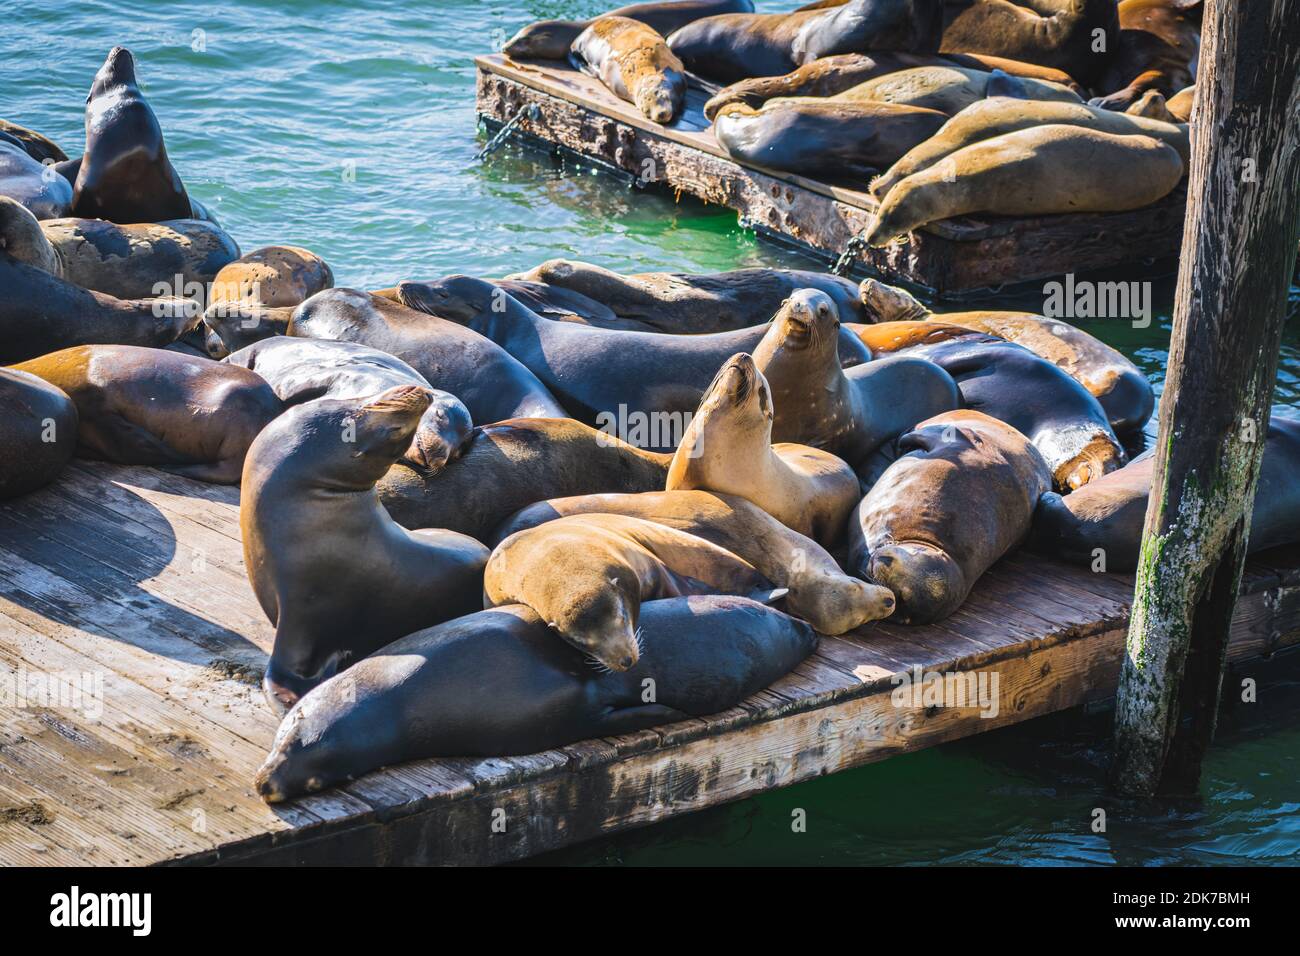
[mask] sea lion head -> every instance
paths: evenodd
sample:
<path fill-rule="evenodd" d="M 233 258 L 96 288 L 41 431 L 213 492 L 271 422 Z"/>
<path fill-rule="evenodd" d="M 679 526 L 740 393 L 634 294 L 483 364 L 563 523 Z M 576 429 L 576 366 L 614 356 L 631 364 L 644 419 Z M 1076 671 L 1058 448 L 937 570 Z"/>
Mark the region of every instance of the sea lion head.
<path fill-rule="evenodd" d="M 104 63 L 96 74 L 87 97 L 88 102 L 118 87 L 137 87 L 134 57 L 126 47 L 115 46 L 109 53 Z"/>
<path fill-rule="evenodd" d="M 772 320 L 781 337 L 783 347 L 791 350 L 800 351 L 808 350 L 819 353 L 838 350 L 837 332 L 841 325 L 839 311 L 832 299 L 826 293 L 812 289 L 802 289 L 792 293 Z"/>
<path fill-rule="evenodd" d="M 758 368 L 752 356 L 746 353 L 737 353 L 724 363 L 701 401 L 695 419 L 707 421 L 724 420 L 731 426 L 762 430 L 769 436 L 774 416 L 774 410 L 769 384 Z"/>
<path fill-rule="evenodd" d="M 904 289 L 883 283 L 873 278 L 865 278 L 859 286 L 859 297 L 867 317 L 873 323 L 900 321 L 920 321 L 928 319 L 932 314 L 928 308 Z"/>
<path fill-rule="evenodd" d="M 668 69 L 658 73 L 652 78 L 648 76 L 638 84 L 634 94 L 634 103 L 643 114 L 656 123 L 663 124 L 671 123 L 680 111 L 684 98 L 685 83 L 682 75 Z"/>
<path fill-rule="evenodd" d="M 463 453 L 474 426 L 470 414 L 464 404 L 448 393 L 441 393 L 434 397 L 428 409 L 422 417 L 409 447 L 402 457 L 402 462 L 413 465 L 429 473 L 437 472 Z"/>
<path fill-rule="evenodd" d="M 641 653 L 637 614 L 640 604 L 638 582 L 628 569 L 612 567 L 608 578 L 596 584 L 586 586 L 566 579 L 565 586 L 572 588 L 554 622 L 548 622 L 567 642 L 590 657 L 598 667 L 620 672 L 629 670 L 639 661 Z"/>
<path fill-rule="evenodd" d="M 955 611 L 965 597 L 966 589 L 963 572 L 951 556 L 936 546 L 925 542 L 899 541 L 879 548 L 870 554 L 859 575 L 889 589 L 897 599 L 895 617 L 900 623 L 921 624 L 941 619 Z"/>
<path fill-rule="evenodd" d="M 792 612 L 807 619 L 819 632 L 831 635 L 844 634 L 866 623 L 887 618 L 894 612 L 896 601 L 894 594 L 886 587 L 842 574 L 830 575 L 823 574 L 805 575 L 792 574 L 788 582 L 789 593 L 788 606 Z"/>
<path fill-rule="evenodd" d="M 565 58 L 573 41 L 586 25 L 582 23 L 562 20 L 546 20 L 529 24 L 518 31 L 503 47 L 502 52 L 512 58 L 561 60 Z"/>
<path fill-rule="evenodd" d="M 7 196 L 0 196 L 0 249 L 19 261 L 56 276 L 62 276 L 62 265 L 55 250 L 42 230 L 36 217 L 22 204 Z"/>
<path fill-rule="evenodd" d="M 467 275 L 451 275 L 438 280 L 427 282 L 400 282 L 396 288 L 397 301 L 409 308 L 465 325 L 469 324 L 482 314 L 489 311 L 504 311 L 509 294 L 492 283 Z"/>

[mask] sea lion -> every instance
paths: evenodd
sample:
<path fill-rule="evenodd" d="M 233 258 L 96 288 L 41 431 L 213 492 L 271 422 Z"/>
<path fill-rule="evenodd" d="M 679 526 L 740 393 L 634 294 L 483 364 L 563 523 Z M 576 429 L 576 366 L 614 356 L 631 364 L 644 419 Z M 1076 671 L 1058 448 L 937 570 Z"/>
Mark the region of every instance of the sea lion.
<path fill-rule="evenodd" d="M 595 76 L 616 96 L 635 105 L 646 117 L 659 124 L 670 124 L 679 117 L 685 104 L 686 80 L 682 63 L 669 49 L 662 36 L 650 27 L 636 20 L 617 16 L 602 16 L 591 23 L 573 43 L 569 56 L 583 71 Z"/>
<path fill-rule="evenodd" d="M 741 496 L 764 510 L 786 526 L 830 549 L 836 546 L 844 533 L 846 519 L 861 495 L 853 469 L 837 456 L 813 447 L 789 443 L 772 444 L 773 403 L 769 387 L 750 354 L 739 353 L 725 363 L 704 396 L 672 460 L 664 487 L 667 491 L 699 489 Z"/>
<path fill-rule="evenodd" d="M 80 456 L 128 464 L 153 465 L 197 480 L 227 484 L 238 483 L 248 447 L 259 432 L 284 409 L 281 402 L 261 377 L 246 369 L 172 351 L 121 345 L 82 345 L 57 351 L 12 367 L 36 375 L 66 392 L 77 406 L 79 417 L 77 444 Z"/>
<path fill-rule="evenodd" d="M 38 219 L 50 219 L 67 215 L 72 206 L 72 190 L 68 183 L 49 166 L 32 157 L 19 140 L 0 131 L 0 197 L 7 197 L 22 204 Z"/>
<path fill-rule="evenodd" d="M 54 480 L 72 457 L 76 444 L 78 418 L 76 406 L 64 392 L 35 375 L 23 370 L 0 368 L 0 500 L 11 498 L 42 487 Z"/>
<path fill-rule="evenodd" d="M 397 522 L 408 528 L 433 527 L 450 528 L 486 541 L 505 518 L 530 504 L 546 499 L 606 492 L 643 492 L 663 490 L 671 455 L 644 451 L 610 434 L 569 419 L 520 419 L 474 428 L 459 457 L 436 473 L 396 464 L 376 485 L 381 502 Z"/>
<path fill-rule="evenodd" d="M 204 349 L 210 358 L 220 359 L 260 341 L 277 336 L 287 336 L 290 322 L 297 306 L 269 307 L 241 302 L 223 302 L 212 303 L 202 314 L 201 327 Z"/>
<path fill-rule="evenodd" d="M 965 147 L 1006 134 L 1045 125 L 1075 126 L 1118 135 L 1140 134 L 1156 138 L 1176 149 L 1185 164 L 1190 156 L 1190 143 L 1187 128 L 1135 115 L 1120 113 L 1081 103 L 1036 101 L 1003 97 L 995 97 L 973 104 L 951 118 L 933 137 L 913 148 L 870 185 L 870 193 L 882 200 L 894 186 L 907 177 L 935 166 Z"/>
<path fill-rule="evenodd" d="M 268 246 L 256 250 L 224 265 L 213 279 L 208 300 L 209 304 L 222 303 L 274 308 L 295 307 L 317 292 L 333 287 L 334 277 L 331 268 L 323 259 L 306 249 L 292 246 Z"/>
<path fill-rule="evenodd" d="M 1175 119 L 1181 122 L 1190 122 L 1195 94 L 1195 83 L 1180 91 L 1166 100 L 1166 109 Z"/>
<path fill-rule="evenodd" d="M 946 114 L 935 110 L 875 101 L 852 102 L 804 97 L 771 99 L 758 110 L 737 103 L 722 107 L 713 124 L 716 140 L 733 158 L 771 169 L 806 175 L 841 178 L 869 176 L 887 167 L 938 130 L 948 118 Z"/>
<path fill-rule="evenodd" d="M 493 536 L 499 540 L 565 516 L 580 514 L 612 514 L 644 519 L 709 541 L 752 564 L 757 571 L 780 588 L 787 589 L 786 607 L 789 612 L 808 621 L 819 632 L 836 636 L 893 613 L 893 593 L 844 574 L 832 556 L 814 541 L 790 529 L 744 498 L 693 489 L 635 494 L 602 494 L 554 499 L 533 504 L 512 516 Z"/>
<path fill-rule="evenodd" d="M 871 246 L 880 246 L 927 223 L 978 212 L 1026 216 L 1076 212 L 1117 212 L 1141 208 L 1157 201 L 1174 189 L 1183 176 L 1184 164 L 1175 148 L 1149 135 L 1116 135 L 1075 126 L 1045 125 L 1001 135 L 958 149 L 944 161 L 898 181 L 883 199 L 864 238 Z"/>
<path fill-rule="evenodd" d="M 730 83 L 752 77 L 785 75 L 801 65 L 836 54 L 881 51 L 937 52 L 942 28 L 942 3 L 938 0 L 852 0 L 842 5 L 777 14 L 740 13 L 716 16 L 695 21 L 668 35 L 668 45 L 690 70 L 715 81 Z"/>
<path fill-rule="evenodd" d="M 623 275 L 588 263 L 556 258 L 507 279 L 546 284 L 550 288 L 568 290 L 605 305 L 622 319 L 648 324 L 658 332 L 699 334 L 752 328 L 769 320 L 788 296 L 797 289 L 816 288 L 832 297 L 844 320 L 866 321 L 855 285 L 843 277 L 814 271 L 754 268 L 712 274 L 650 273 Z"/>
<path fill-rule="evenodd" d="M 54 142 L 38 132 L 0 118 L 0 134 L 5 134 L 17 141 L 28 154 L 39 163 L 52 163 L 65 162 L 68 158 L 62 149 Z"/>
<path fill-rule="evenodd" d="M 523 604 L 533 609 L 565 642 L 587 655 L 596 666 L 622 672 L 631 668 L 640 658 L 638 627 L 641 602 L 696 594 L 717 593 L 754 597 L 767 603 L 785 595 L 746 561 L 707 540 L 644 519 L 610 514 L 581 514 L 561 518 L 508 536 L 491 553 L 483 577 L 484 605 Z"/>
<path fill-rule="evenodd" d="M 481 600 L 481 581 L 488 550 L 469 536 L 446 530 L 407 531 L 396 524 L 380 505 L 373 485 L 408 448 L 431 396 L 424 388 L 403 384 L 369 401 L 316 401 L 291 408 L 252 442 L 243 471 L 240 518 L 245 564 L 258 601 L 277 631 L 263 685 L 272 704 L 288 707 L 311 688 L 360 658 L 405 634 L 471 612 Z"/>
<path fill-rule="evenodd" d="M 1113 57 L 1113 43 L 1109 41 L 1103 50 L 1094 50 L 1095 31 L 1104 31 L 1104 36 L 1112 41 L 1120 34 L 1115 0 L 1036 0 L 1024 6 L 1002 0 L 983 0 L 962 11 L 945 29 L 939 49 L 941 53 L 990 54 L 1039 64 L 1061 70 L 1088 87 L 1094 86 L 1104 77 Z"/>
<path fill-rule="evenodd" d="M 881 324 L 852 327 L 875 355 L 903 352 L 915 344 L 929 344 L 955 336 L 951 332 L 930 336 L 929 329 L 964 329 L 1013 342 L 1060 367 L 1088 390 L 1101 404 L 1114 431 L 1121 436 L 1143 429 L 1155 409 L 1154 391 L 1145 374 L 1121 353 L 1084 331 L 1057 319 L 1031 313 L 1000 311 L 974 311 L 934 313 L 904 290 L 868 278 L 860 285 L 863 304 Z"/>
<path fill-rule="evenodd" d="M 931 416 L 959 407 L 958 388 L 948 373 L 927 360 L 911 357 L 872 361 L 846 371 L 840 368 L 833 343 L 841 324 L 832 302 L 819 291 L 804 290 L 794 293 L 783 306 L 752 353 L 755 366 L 767 382 L 774 405 L 771 441 L 798 443 L 827 451 L 854 465 L 885 442 Z"/>
<path fill-rule="evenodd" d="M 605 16 L 629 18 L 645 24 L 664 37 L 693 20 L 722 14 L 753 12 L 752 0 L 678 0 L 671 2 L 653 2 L 631 4 L 608 12 Z M 505 44 L 502 53 L 515 59 L 526 58 L 564 60 L 578 36 L 595 21 L 545 20 L 533 23 L 521 29 Z"/>
<path fill-rule="evenodd" d="M 999 70 L 985 71 L 948 65 L 935 65 L 905 69 L 874 78 L 829 97 L 829 102 L 880 102 L 936 110 L 950 117 L 991 95 L 1036 101 L 1078 103 L 1083 102 L 1077 93 L 1062 85 L 1029 78 L 1013 77 Z"/>
<path fill-rule="evenodd" d="M 114 47 L 95 77 L 88 96 L 85 114 L 86 145 L 76 176 L 71 215 L 82 218 L 103 219 L 119 223 L 145 223 L 190 218 L 194 209 L 179 176 L 168 159 L 161 129 L 153 111 L 137 85 L 133 55 L 124 47 Z"/>
<path fill-rule="evenodd" d="M 557 639 L 533 611 L 519 604 L 482 611 L 408 636 L 375 653 L 308 693 L 285 718 L 255 782 L 267 802 L 278 802 L 348 781 L 376 768 L 421 758 L 507 756 L 543 751 L 585 739 L 613 736 L 727 710 L 790 671 L 816 647 L 817 636 L 806 624 L 756 602 L 731 596 L 693 596 L 644 603 L 641 608 L 642 641 L 647 653 L 627 672 L 602 672 L 585 665 L 580 654 Z M 645 688 L 655 687 L 654 703 L 646 703 Z"/>
<path fill-rule="evenodd" d="M 340 400 L 368 400 L 400 385 L 414 385 L 427 390 L 431 400 L 414 433 L 411 444 L 400 460 L 435 472 L 460 453 L 474 426 L 468 409 L 451 393 L 430 388 L 426 379 L 405 362 L 378 350 L 354 343 L 278 336 L 255 343 L 225 358 L 225 363 L 247 368 L 262 377 L 287 407 L 321 399 Z"/>
<path fill-rule="evenodd" d="M 1035 503 L 1050 486 L 1049 470 L 1034 446 L 1014 428 L 973 409 L 948 412 L 923 422 L 898 440 L 899 456 L 861 502 L 850 526 L 850 569 L 864 578 L 890 588 L 898 602 L 894 618 L 904 624 L 925 624 L 947 617 L 960 606 L 981 574 L 1027 535 Z"/>
<path fill-rule="evenodd" d="M 239 249 L 234 239 L 214 223 L 191 219 L 123 225 L 100 219 L 62 218 L 43 221 L 40 226 L 61 262 L 59 275 L 78 286 L 123 299 L 134 299 L 165 295 L 185 296 L 203 304 L 209 284 L 225 265 L 239 257 Z"/>
<path fill-rule="evenodd" d="M 1198 0 L 1121 0 L 1117 8 L 1119 24 L 1118 49 L 1098 87 L 1107 94 L 1089 101 L 1095 105 L 1111 110 L 1127 110 L 1152 90 L 1169 98 L 1196 80 L 1200 45 L 1202 2 Z"/>
<path fill-rule="evenodd" d="M 112 343 L 163 347 L 175 341 L 198 323 L 198 314 L 194 304 L 182 299 L 123 300 L 77 287 L 56 274 L 62 267 L 33 215 L 18 202 L 0 195 L 0 325 L 0 363 L 18 362 L 74 345 L 94 343 Z"/>
<path fill-rule="evenodd" d="M 354 342 L 376 348 L 404 360 L 424 376 L 433 386 L 455 395 L 466 405 L 475 422 L 490 423 L 514 417 L 567 417 L 563 407 L 532 372 L 500 346 L 460 324 L 424 314 L 397 303 L 351 288 L 326 289 L 310 297 L 294 310 L 286 333 L 301 337 Z"/>
<path fill-rule="evenodd" d="M 1154 450 L 1147 451 L 1128 465 L 1066 496 L 1050 492 L 1042 496 L 1034 516 L 1032 533 L 1027 546 L 1033 551 L 1087 566 L 1104 556 L 1105 571 L 1131 572 L 1137 566 L 1155 461 Z M 1250 553 L 1300 541 L 1300 483 L 1295 479 L 1300 466 L 1300 420 L 1271 416 L 1250 522 L 1248 548 Z"/>

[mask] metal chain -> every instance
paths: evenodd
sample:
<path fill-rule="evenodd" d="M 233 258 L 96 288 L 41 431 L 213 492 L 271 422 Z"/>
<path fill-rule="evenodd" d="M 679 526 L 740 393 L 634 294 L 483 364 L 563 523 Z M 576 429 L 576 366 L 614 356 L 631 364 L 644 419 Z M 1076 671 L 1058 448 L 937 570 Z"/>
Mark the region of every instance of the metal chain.
<path fill-rule="evenodd" d="M 839 276 L 847 275 L 850 265 L 858 252 L 868 248 L 865 238 L 866 229 L 850 238 L 831 270 L 832 274 Z"/>
<path fill-rule="evenodd" d="M 526 117 L 536 121 L 540 116 L 540 107 L 535 103 L 526 106 L 522 106 L 491 138 L 481 151 L 477 154 L 476 159 L 480 161 L 496 151 L 522 119 Z"/>

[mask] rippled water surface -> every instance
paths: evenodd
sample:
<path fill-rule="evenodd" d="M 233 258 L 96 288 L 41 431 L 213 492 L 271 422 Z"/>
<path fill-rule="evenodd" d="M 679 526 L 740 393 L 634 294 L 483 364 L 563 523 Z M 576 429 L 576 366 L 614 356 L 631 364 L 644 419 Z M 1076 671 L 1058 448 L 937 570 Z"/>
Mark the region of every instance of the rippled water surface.
<path fill-rule="evenodd" d="M 170 155 L 191 193 L 211 207 L 246 252 L 269 243 L 303 244 L 328 259 L 340 285 L 373 288 L 455 272 L 500 276 L 557 256 L 579 258 L 620 270 L 708 271 L 756 265 L 810 266 L 809 260 L 759 241 L 738 227 L 734 213 L 657 191 L 640 191 L 543 154 L 508 147 L 483 163 L 474 158 L 484 138 L 475 128 L 473 55 L 487 52 L 525 22 L 548 16 L 589 16 L 616 2 L 418 2 L 414 0 L 231 2 L 10 0 L 0 36 L 0 117 L 39 129 L 74 155 L 82 145 L 82 106 L 91 79 L 112 45 L 125 44 L 137 55 L 140 77 L 165 130 Z M 1042 721 L 829 777 L 571 851 L 554 858 L 565 862 L 716 863 L 1295 863 L 1300 852 L 1300 721 L 1284 706 L 1268 721 L 1231 716 L 1210 759 L 1199 801 L 1118 806 L 1103 790 L 1104 721 Z M 1078 324 L 1126 352 L 1159 386 L 1166 364 L 1172 282 L 1156 282 L 1157 315 L 1148 329 L 1102 320 Z M 1300 415 L 1300 340 L 1292 322 L 1284 346 L 1277 402 Z M 1040 309 L 1042 294 L 994 299 L 983 307 Z M 1107 834 L 1091 832 L 1092 810 L 1110 807 Z M 791 833 L 792 810 L 807 811 L 807 833 Z M 758 8 L 781 11 L 797 4 L 769 2 Z"/>

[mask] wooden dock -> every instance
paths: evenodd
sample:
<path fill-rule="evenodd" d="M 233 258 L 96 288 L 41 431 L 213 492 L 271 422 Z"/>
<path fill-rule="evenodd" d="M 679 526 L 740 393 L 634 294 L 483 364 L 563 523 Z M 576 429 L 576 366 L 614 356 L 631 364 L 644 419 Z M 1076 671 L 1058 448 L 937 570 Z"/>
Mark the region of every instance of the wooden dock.
<path fill-rule="evenodd" d="M 0 864 L 309 863 L 488 863 L 517 859 L 1107 697 L 1115 687 L 1132 580 L 1014 554 L 985 576 L 964 608 L 940 625 L 910 628 L 879 623 L 851 636 L 824 639 L 818 652 L 776 685 L 722 714 L 519 758 L 420 761 L 369 775 L 344 788 L 271 808 L 250 787 L 277 725 L 257 686 L 273 636 L 244 576 L 238 521 L 238 492 L 144 469 L 76 461 L 50 488 L 0 505 Z M 1230 658 L 1252 675 L 1259 659 L 1300 641 L 1300 551 L 1251 562 L 1234 627 Z M 997 715 L 985 718 L 978 709 L 895 704 L 893 676 L 913 670 L 998 675 Z M 89 692 L 82 699 L 41 697 L 59 682 L 76 680 Z"/>
<path fill-rule="evenodd" d="M 684 115 L 669 128 L 652 122 L 591 77 L 557 61 L 518 61 L 496 54 L 477 57 L 477 112 L 493 128 L 519 117 L 514 131 L 527 140 L 575 154 L 592 163 L 613 168 L 643 184 L 658 183 L 703 201 L 736 209 L 743 224 L 766 236 L 832 261 L 869 224 L 876 201 L 857 184 L 829 183 L 736 161 L 718 144 L 702 111 L 707 94 L 692 86 Z M 1146 209 L 1114 214 L 1076 214 L 1018 218 L 986 216 L 953 219 L 926 225 L 908 240 L 857 254 L 855 268 L 937 293 L 959 295 L 1048 277 L 1177 258 L 1181 244 L 1186 188 L 1180 185 L 1173 193 Z"/>

